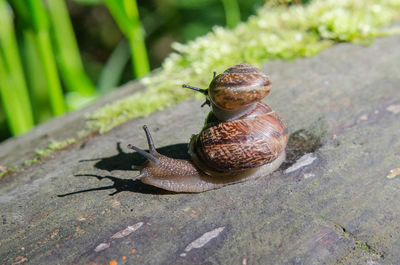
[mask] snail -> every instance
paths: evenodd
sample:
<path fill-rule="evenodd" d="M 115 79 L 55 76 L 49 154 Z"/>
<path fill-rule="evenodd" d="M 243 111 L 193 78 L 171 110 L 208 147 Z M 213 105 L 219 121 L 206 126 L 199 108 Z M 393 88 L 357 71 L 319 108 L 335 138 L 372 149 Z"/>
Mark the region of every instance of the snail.
<path fill-rule="evenodd" d="M 136 178 L 146 184 L 158 187 L 169 191 L 195 193 L 219 188 L 227 185 L 249 180 L 268 175 L 277 169 L 285 159 L 285 149 L 288 139 L 288 132 L 286 124 L 269 106 L 260 101 L 269 94 L 271 86 L 269 78 L 258 69 L 248 64 L 239 64 L 228 69 L 221 74 L 214 77 L 206 90 L 186 85 L 182 86 L 203 93 L 206 97 L 206 104 L 211 105 L 212 109 L 206 118 L 204 127 L 199 134 L 192 136 L 189 145 L 190 160 L 173 159 L 160 154 L 156 150 L 151 135 L 147 126 L 143 126 L 149 147 L 149 153 L 132 145 L 128 145 L 128 148 L 133 149 L 147 159 Z"/>

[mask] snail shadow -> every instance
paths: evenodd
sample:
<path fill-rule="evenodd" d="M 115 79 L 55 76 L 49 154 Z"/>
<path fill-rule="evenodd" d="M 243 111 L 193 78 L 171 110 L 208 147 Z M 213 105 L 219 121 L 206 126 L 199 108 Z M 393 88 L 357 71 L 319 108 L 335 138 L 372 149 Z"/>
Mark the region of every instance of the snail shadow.
<path fill-rule="evenodd" d="M 142 156 L 136 152 L 125 152 L 121 147 L 121 143 L 117 141 L 116 146 L 117 154 L 110 157 L 106 157 L 90 159 L 81 160 L 78 162 L 84 162 L 97 161 L 94 165 L 95 168 L 103 170 L 111 171 L 115 170 L 130 171 L 134 168 L 140 167 L 144 163 L 146 159 Z M 190 159 L 190 156 L 188 154 L 188 143 L 181 143 L 179 144 L 170 145 L 158 148 L 156 149 L 159 153 L 175 159 Z"/>
<path fill-rule="evenodd" d="M 126 191 L 145 194 L 152 194 L 161 195 L 176 194 L 173 192 L 167 191 L 153 186 L 147 185 L 143 183 L 138 180 L 117 178 L 113 176 L 102 176 L 94 174 L 76 174 L 75 177 L 93 177 L 99 180 L 107 179 L 112 181 L 113 183 L 112 185 L 102 186 L 103 187 L 90 188 L 82 190 L 61 194 L 57 195 L 57 197 L 64 197 L 81 193 L 114 189 L 115 191 L 109 194 L 109 196 L 113 196 L 121 192 Z"/>
<path fill-rule="evenodd" d="M 171 194 L 175 194 L 175 192 L 167 191 L 153 186 L 147 185 L 138 180 L 118 178 L 110 175 L 102 176 L 94 174 L 76 174 L 75 177 L 93 177 L 99 180 L 107 179 L 112 181 L 114 184 L 101 187 L 92 188 L 56 195 L 59 197 L 64 197 L 76 194 L 104 190 L 115 190 L 110 196 L 117 194 L 123 191 L 136 192 L 134 193 L 153 194 L 162 195 Z M 116 146 L 117 154 L 109 157 L 79 160 L 80 163 L 95 161 L 99 161 L 94 164 L 96 169 L 106 170 L 110 172 L 114 170 L 127 171 L 132 171 L 132 175 L 135 175 L 134 168 L 138 168 L 145 162 L 145 158 L 136 152 L 125 152 L 121 147 L 121 143 L 117 141 Z M 186 143 L 176 144 L 157 148 L 158 153 L 177 159 L 188 159 L 190 158 L 187 152 L 188 148 Z"/>

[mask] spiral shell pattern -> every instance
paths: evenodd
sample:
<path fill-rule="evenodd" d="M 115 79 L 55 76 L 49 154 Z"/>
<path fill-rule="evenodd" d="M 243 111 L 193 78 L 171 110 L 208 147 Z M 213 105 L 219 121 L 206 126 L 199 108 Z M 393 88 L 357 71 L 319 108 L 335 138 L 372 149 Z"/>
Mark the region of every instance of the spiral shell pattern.
<path fill-rule="evenodd" d="M 256 68 L 248 64 L 239 64 L 228 69 L 224 72 L 213 79 L 209 85 L 208 92 L 212 103 L 222 109 L 229 110 L 233 110 L 240 107 L 257 102 L 267 96 L 271 88 L 270 78 Z"/>
<path fill-rule="evenodd" d="M 198 156 L 202 163 L 214 171 L 223 172 L 236 171 L 258 167 L 273 161 L 284 151 L 288 138 L 288 132 L 286 124 L 279 116 L 276 112 L 272 111 L 270 107 L 264 103 L 259 102 L 254 110 L 236 120 L 227 122 L 221 122 L 204 128 L 198 136 L 195 145 L 195 149 Z"/>

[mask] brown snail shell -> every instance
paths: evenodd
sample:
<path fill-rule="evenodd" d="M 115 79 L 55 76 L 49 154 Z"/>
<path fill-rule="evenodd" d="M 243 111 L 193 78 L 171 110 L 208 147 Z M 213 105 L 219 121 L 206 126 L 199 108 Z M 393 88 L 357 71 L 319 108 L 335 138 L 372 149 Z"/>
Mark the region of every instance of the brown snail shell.
<path fill-rule="evenodd" d="M 197 138 L 192 143 L 198 156 L 207 167 L 215 171 L 222 172 L 241 170 L 258 167 L 275 160 L 284 149 L 286 145 L 288 134 L 286 125 L 281 118 L 264 103 L 257 103 L 256 109 L 252 111 L 264 113 L 262 115 L 246 114 L 239 119 L 227 122 L 222 122 L 202 130 Z"/>
<path fill-rule="evenodd" d="M 228 69 L 221 74 L 215 77 L 211 82 L 209 86 L 209 93 L 211 102 L 217 107 L 224 110 L 233 110 L 260 101 L 269 94 L 271 87 L 270 78 L 256 68 L 248 64 L 239 64 Z"/>
<path fill-rule="evenodd" d="M 288 138 L 288 132 L 286 124 L 269 106 L 260 101 L 269 93 L 271 86 L 269 78 L 255 67 L 247 64 L 239 64 L 228 69 L 223 73 L 215 77 L 207 90 L 184 86 L 204 93 L 211 104 L 212 110 L 206 119 L 204 129 L 197 135 L 193 136 L 190 142 L 189 149 L 192 160 L 182 160 L 169 158 L 160 154 L 156 151 L 150 134 L 146 126 L 144 128 L 149 146 L 149 153 L 134 146 L 129 147 L 144 155 L 148 160 L 136 178 L 147 184 L 175 192 L 200 192 L 209 190 L 270 174 L 278 168 L 285 159 L 285 149 Z"/>

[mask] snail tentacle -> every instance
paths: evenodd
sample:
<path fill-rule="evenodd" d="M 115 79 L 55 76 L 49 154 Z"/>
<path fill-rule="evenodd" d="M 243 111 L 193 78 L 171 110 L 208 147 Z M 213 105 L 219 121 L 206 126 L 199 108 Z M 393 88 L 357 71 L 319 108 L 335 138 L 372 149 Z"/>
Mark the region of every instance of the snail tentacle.
<path fill-rule="evenodd" d="M 150 161 L 155 164 L 159 163 L 158 162 L 157 158 L 153 155 L 133 145 L 129 144 L 128 145 L 127 147 L 130 149 L 132 149 L 134 150 L 141 155 Z"/>
<path fill-rule="evenodd" d="M 181 86 L 184 88 L 188 88 L 201 93 L 207 96 L 208 95 L 208 91 L 207 89 L 203 89 L 188 85 L 185 84 Z"/>
<path fill-rule="evenodd" d="M 156 150 L 152 137 L 148 128 L 147 125 L 145 125 L 142 127 L 145 132 L 145 133 L 147 140 L 149 148 L 150 154 L 158 154 L 158 152 Z"/>

